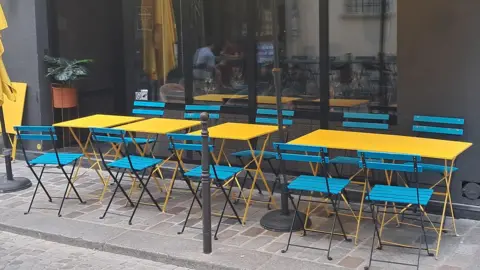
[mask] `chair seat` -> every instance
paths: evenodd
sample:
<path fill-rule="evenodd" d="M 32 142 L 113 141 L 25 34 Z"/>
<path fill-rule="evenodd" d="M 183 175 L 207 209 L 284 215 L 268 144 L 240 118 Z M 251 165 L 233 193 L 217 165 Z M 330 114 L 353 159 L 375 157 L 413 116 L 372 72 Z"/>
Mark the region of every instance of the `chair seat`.
<path fill-rule="evenodd" d="M 164 161 L 161 159 L 157 159 L 146 157 L 136 156 L 132 156 L 131 154 L 130 158 L 134 170 L 139 171 L 146 169 L 154 166 Z M 131 169 L 130 163 L 127 156 L 118 160 L 112 162 L 108 164 L 108 167 L 117 168 L 127 169 Z"/>
<path fill-rule="evenodd" d="M 434 164 L 422 163 L 418 163 L 419 168 L 421 166 L 424 172 L 426 171 L 442 173 L 445 171 L 445 166 L 443 165 Z M 453 173 L 459 169 L 457 167 L 453 167 L 452 170 Z M 405 164 L 412 165 L 413 165 L 412 161 Z M 448 167 L 448 170 L 450 170 L 450 167 Z"/>
<path fill-rule="evenodd" d="M 325 177 L 311 176 L 305 175 L 301 175 L 294 179 L 288 186 L 289 190 L 310 191 L 325 193 L 328 193 Z M 329 178 L 328 181 L 329 186 L 330 194 L 338 194 L 349 184 L 350 180 L 346 179 L 336 178 Z"/>
<path fill-rule="evenodd" d="M 244 169 L 240 167 L 233 167 L 227 166 L 215 165 L 215 169 L 219 180 L 221 181 L 225 181 L 230 179 L 238 173 L 242 171 Z M 185 176 L 194 178 L 196 178 L 191 180 L 198 180 L 201 176 L 202 172 L 202 168 L 203 167 L 199 166 L 191 170 L 186 173 Z M 215 175 L 212 166 L 210 166 L 210 175 L 211 179 L 215 179 Z"/>
<path fill-rule="evenodd" d="M 155 142 L 155 138 L 135 138 L 135 142 L 140 145 L 142 144 L 153 143 Z M 126 144 L 133 143 L 133 139 L 130 137 L 124 137 Z"/>
<path fill-rule="evenodd" d="M 378 201 L 395 203 L 412 204 L 418 204 L 417 197 L 417 189 L 415 188 L 381 185 L 375 185 L 369 195 L 369 199 L 372 201 Z M 433 189 L 419 188 L 419 201 L 421 205 L 427 205 L 433 193 Z"/>
<path fill-rule="evenodd" d="M 358 165 L 358 161 L 359 163 L 361 160 L 360 158 L 356 157 L 338 156 L 330 160 L 330 163 L 335 164 L 347 164 Z"/>
<path fill-rule="evenodd" d="M 252 155 L 250 150 L 243 150 L 245 151 L 241 151 L 233 153 L 232 154 L 233 156 L 238 157 L 245 157 L 252 158 Z M 263 158 L 266 159 L 275 159 L 277 154 L 276 152 L 266 151 L 264 151 L 263 154 Z M 255 157 L 256 156 L 260 156 L 261 152 L 260 150 L 254 150 Z"/>
<path fill-rule="evenodd" d="M 57 155 L 54 153 L 46 153 L 30 161 L 31 165 L 67 165 L 75 161 L 81 157 L 83 156 L 83 154 L 69 153 L 58 153 L 58 158 L 59 156 L 60 163 L 58 162 Z"/>

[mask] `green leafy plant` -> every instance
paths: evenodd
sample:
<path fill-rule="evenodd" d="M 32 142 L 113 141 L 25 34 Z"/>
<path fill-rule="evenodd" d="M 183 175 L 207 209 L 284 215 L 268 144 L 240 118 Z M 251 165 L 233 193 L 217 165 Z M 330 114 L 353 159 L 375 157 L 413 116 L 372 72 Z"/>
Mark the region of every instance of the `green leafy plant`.
<path fill-rule="evenodd" d="M 48 64 L 47 75 L 45 76 L 52 78 L 55 82 L 60 84 L 65 85 L 71 86 L 73 82 L 80 79 L 88 76 L 89 72 L 86 65 L 94 61 L 90 59 L 78 60 L 70 60 L 63 58 L 58 58 L 45 55 L 43 60 Z"/>

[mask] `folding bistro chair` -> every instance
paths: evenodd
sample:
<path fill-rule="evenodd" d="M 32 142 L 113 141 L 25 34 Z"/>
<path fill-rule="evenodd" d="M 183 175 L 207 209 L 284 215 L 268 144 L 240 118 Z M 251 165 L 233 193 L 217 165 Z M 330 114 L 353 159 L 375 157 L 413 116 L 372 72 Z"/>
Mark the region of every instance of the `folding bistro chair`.
<path fill-rule="evenodd" d="M 415 115 L 413 119 L 414 123 L 412 129 L 418 137 L 425 137 L 439 139 L 456 139 L 464 135 L 463 125 L 465 124 L 464 118 L 439 117 Z M 420 185 L 429 187 L 432 189 L 436 187 L 441 187 L 447 189 L 446 193 L 436 192 L 433 194 L 438 195 L 450 196 L 449 188 L 447 190 L 448 181 L 449 176 L 456 172 L 458 168 L 454 166 L 454 162 L 450 167 L 445 164 L 436 164 L 423 162 L 418 164 L 423 168 L 423 172 L 429 172 L 441 174 L 441 179 L 437 181 L 433 184 L 421 182 Z M 454 233 L 457 235 L 454 217 L 453 208 L 450 209 L 452 218 Z M 410 181 L 407 175 L 404 175 L 407 186 Z M 446 215 L 443 216 L 443 223 L 446 219 Z M 404 217 L 402 214 L 402 221 Z M 438 223 L 437 221 L 432 223 Z"/>
<path fill-rule="evenodd" d="M 179 134 L 168 134 L 170 142 L 170 149 L 175 156 L 178 163 L 178 167 L 180 172 L 192 193 L 193 196 L 186 219 L 179 234 L 183 233 L 191 213 L 195 200 L 201 208 L 202 205 L 198 197 L 198 193 L 201 183 L 202 166 L 196 167 L 188 171 L 184 168 L 180 153 L 183 151 L 195 151 L 201 153 L 202 147 L 201 141 L 202 137 L 197 135 Z M 230 195 L 232 190 L 232 183 L 228 188 L 228 193 L 224 186 L 224 184 L 233 178 L 235 178 L 244 168 L 217 165 L 213 162 L 213 158 L 212 154 L 213 150 L 213 145 L 209 145 L 210 172 L 211 184 L 213 188 L 220 190 L 224 195 L 226 200 L 221 213 L 213 239 L 217 240 L 217 234 L 223 218 L 224 217 L 227 204 L 230 206 L 234 214 L 233 218 L 237 219 L 240 224 L 243 224 L 233 204 L 230 199 Z M 197 186 L 195 190 L 190 183 L 197 182 Z M 170 194 L 166 194 L 168 199 Z"/>
<path fill-rule="evenodd" d="M 374 225 L 373 238 L 368 266 L 364 269 L 370 269 L 372 261 L 417 267 L 419 269 L 421 250 L 426 250 L 429 256 L 435 255 L 430 253 L 426 236 L 424 221 L 425 207 L 430 200 L 434 190 L 423 188 L 419 188 L 418 173 L 423 172 L 423 167 L 418 163 L 422 159 L 418 156 L 396 154 L 358 151 L 361 160 L 358 165 L 365 171 L 366 180 L 368 183 L 368 170 L 379 170 L 410 173 L 413 174 L 413 180 L 417 187 L 411 187 L 384 185 L 376 184 L 366 197 L 370 202 L 370 206 Z M 416 247 L 409 245 L 385 241 L 381 239 L 384 226 L 386 225 L 384 221 L 387 213 L 398 217 L 399 213 L 395 208 L 400 205 L 406 205 L 401 211 L 402 215 L 408 210 L 414 211 L 410 216 L 416 216 L 419 211 L 422 231 L 420 245 Z M 373 252 L 376 238 L 378 238 L 378 249 L 381 250 L 385 246 L 389 246 L 418 249 L 417 264 L 399 262 L 373 259 Z M 383 206 L 383 214 L 381 223 L 379 228 L 378 214 L 380 206 Z M 406 162 L 412 162 L 407 164 L 402 164 L 394 163 L 397 161 Z M 394 210 L 393 212 L 388 212 L 389 203 Z M 424 241 L 426 248 L 422 248 Z M 375 214 L 375 206 L 377 206 L 377 210 Z"/>
<path fill-rule="evenodd" d="M 330 252 L 333 235 L 335 234 L 335 227 L 338 220 L 342 233 L 340 234 L 344 237 L 346 241 L 352 241 L 347 236 L 339 216 L 338 209 L 340 200 L 340 195 L 351 180 L 345 179 L 333 178 L 329 175 L 328 170 L 329 159 L 327 156 L 328 150 L 322 147 L 274 143 L 274 146 L 277 150 L 277 159 L 287 161 L 306 162 L 313 164 L 319 165 L 323 176 L 300 175 L 288 184 L 288 189 L 291 193 L 296 192 L 300 193 L 296 204 L 292 195 L 290 193 L 289 197 L 294 207 L 295 211 L 286 248 L 282 253 L 287 252 L 290 246 L 302 247 L 312 249 L 327 251 L 327 256 L 328 260 L 333 260 L 330 256 Z M 299 211 L 299 205 L 301 201 L 327 204 L 331 204 L 335 217 L 330 232 L 312 230 L 305 228 L 305 222 L 298 213 Z M 305 246 L 290 244 L 293 231 L 293 227 L 297 218 L 304 224 L 303 231 L 305 236 L 308 231 L 330 234 L 330 237 L 328 249 L 316 248 Z M 303 193 L 316 193 L 328 200 L 322 201 L 302 200 Z"/>
<path fill-rule="evenodd" d="M 221 105 L 185 105 L 185 108 L 184 119 L 193 120 L 200 120 L 200 116 L 202 112 L 208 112 L 209 114 L 209 119 L 214 121 L 215 123 L 214 124 L 219 121 L 220 117 L 220 115 Z"/>
<path fill-rule="evenodd" d="M 134 216 L 145 192 L 147 193 L 157 208 L 162 211 L 156 200 L 148 189 L 148 184 L 156 167 L 164 160 L 134 155 L 129 153 L 125 138 L 125 131 L 117 129 L 103 128 L 91 128 L 90 131 L 92 135 L 92 141 L 97 148 L 104 166 L 114 181 L 116 185 L 115 189 L 102 217 L 99 218 L 102 219 L 105 217 L 116 194 L 119 188 L 132 207 L 136 205 L 129 219 L 129 224 L 131 225 Z M 142 187 L 142 191 L 135 205 L 134 203 L 121 185 L 121 181 L 127 171 L 134 179 L 138 180 Z M 122 158 L 116 160 L 108 163 L 101 149 L 100 143 L 109 143 L 114 147 L 119 149 Z M 144 183 L 144 178 L 148 173 L 148 177 Z M 116 169 L 116 173 L 112 171 Z"/>
<path fill-rule="evenodd" d="M 388 122 L 390 117 L 389 114 L 358 113 L 344 112 L 343 117 L 344 121 L 342 123 L 342 127 L 346 129 L 357 131 L 366 131 L 364 130 L 373 131 L 385 131 L 389 129 L 389 125 Z M 330 163 L 334 165 L 335 170 L 338 176 L 342 176 L 343 168 L 344 165 L 352 165 L 357 166 L 360 159 L 355 156 L 346 156 L 347 152 L 345 151 L 345 156 L 337 156 L 331 159 Z M 352 179 L 360 172 L 358 172 L 350 178 Z M 339 170 L 337 165 L 342 165 L 341 169 Z"/>
<path fill-rule="evenodd" d="M 274 109 L 257 109 L 257 116 L 255 122 L 257 124 L 274 125 L 278 125 L 278 111 Z M 273 151 L 264 151 L 263 156 L 263 160 L 267 161 L 267 163 L 272 171 L 275 175 L 275 181 L 272 187 L 273 192 L 280 181 L 279 174 L 279 170 L 274 167 L 271 161 L 276 158 L 277 153 Z M 244 150 L 231 154 L 237 158 L 243 167 L 247 167 L 253 162 L 252 158 L 252 154 L 250 150 Z M 292 110 L 282 110 L 283 121 L 283 125 L 285 128 L 293 126 L 293 118 L 295 112 Z M 253 181 L 254 178 L 251 173 L 247 170 L 243 180 L 240 192 L 236 201 L 237 203 L 242 194 L 248 178 L 249 178 Z M 261 150 L 255 150 L 254 153 L 257 157 L 261 155 Z M 262 192 L 257 183 L 256 187 L 261 195 Z M 286 139 L 288 142 L 288 129 L 286 129 Z M 267 203 L 267 208 L 270 209 L 271 205 Z M 243 159 L 248 159 L 248 162 L 247 162 Z M 271 202 L 271 198 L 270 198 L 268 202 Z"/>
<path fill-rule="evenodd" d="M 50 126 L 18 126 L 14 128 L 17 133 L 17 138 L 20 143 L 25 159 L 27 166 L 32 172 L 37 181 L 37 184 L 28 209 L 25 214 L 29 214 L 39 186 L 43 189 L 49 200 L 49 202 L 52 202 L 52 198 L 43 184 L 41 180 L 44 173 L 45 168 L 50 167 L 56 167 L 60 169 L 67 180 L 67 183 L 64 195 L 58 212 L 58 216 L 61 217 L 61 212 L 65 200 L 67 196 L 67 192 L 70 186 L 72 187 L 79 201 L 83 204 L 85 203 L 81 198 L 72 181 L 72 177 L 78 160 L 84 155 L 73 153 L 58 153 L 56 146 L 57 136 L 54 127 Z M 31 160 L 27 156 L 24 141 L 49 141 L 53 146 L 54 152 L 45 153 Z M 71 171 L 68 173 L 65 168 L 65 166 L 73 164 Z M 41 168 L 40 173 L 35 172 L 34 168 L 39 167 Z"/>
<path fill-rule="evenodd" d="M 355 113 L 345 112 L 343 115 L 344 120 L 342 123 L 342 127 L 349 130 L 360 131 L 385 131 L 389 129 L 388 119 L 390 118 L 389 114 L 359 113 Z M 358 164 L 361 160 L 359 156 L 347 156 L 348 151 L 344 151 L 344 156 L 337 156 L 331 159 L 330 162 L 334 167 L 338 177 L 343 177 L 343 167 L 349 165 L 357 168 Z M 358 242 L 358 239 L 364 204 L 364 197 L 362 197 L 358 216 L 355 216 L 353 209 L 350 208 L 357 223 L 357 228 L 355 238 L 355 246 Z M 363 180 L 356 180 L 355 177 L 363 170 L 359 170 L 351 176 L 349 178 L 352 184 L 359 185 L 362 190 L 362 194 L 366 193 L 367 183 Z M 348 204 L 347 198 L 344 198 L 345 202 Z M 337 166 L 341 165 L 340 171 Z"/>

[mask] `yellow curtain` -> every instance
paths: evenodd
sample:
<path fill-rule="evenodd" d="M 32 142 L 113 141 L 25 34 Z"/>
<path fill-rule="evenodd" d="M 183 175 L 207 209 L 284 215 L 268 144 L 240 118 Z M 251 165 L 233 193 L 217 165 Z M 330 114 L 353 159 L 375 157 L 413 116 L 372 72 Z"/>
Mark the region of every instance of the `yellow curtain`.
<path fill-rule="evenodd" d="M 3 105 L 4 97 L 2 96 L 6 95 L 9 100 L 15 101 L 15 97 L 16 91 L 13 87 L 9 77 L 5 66 L 2 58 L 4 51 L 3 43 L 1 39 L 1 32 L 0 35 L 0 86 L 1 90 L 0 97 L 0 106 Z M 1 31 L 7 28 L 8 26 L 1 4 L 0 5 L 0 31 Z"/>
<path fill-rule="evenodd" d="M 141 19 L 141 28 L 143 36 L 143 68 L 151 80 L 166 80 L 168 73 L 176 67 L 175 51 L 176 35 L 176 29 L 174 17 L 172 0 L 142 0 L 140 13 Z"/>

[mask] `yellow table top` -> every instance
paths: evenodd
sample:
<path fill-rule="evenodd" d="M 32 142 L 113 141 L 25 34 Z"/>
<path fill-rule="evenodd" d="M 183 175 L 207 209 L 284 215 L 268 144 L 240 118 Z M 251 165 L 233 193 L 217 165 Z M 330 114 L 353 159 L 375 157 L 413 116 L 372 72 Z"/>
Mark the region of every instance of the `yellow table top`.
<path fill-rule="evenodd" d="M 276 96 L 257 96 L 257 103 L 262 104 L 276 104 Z M 288 103 L 294 101 L 299 100 L 302 98 L 296 97 L 281 97 L 281 102 L 284 103 Z"/>
<path fill-rule="evenodd" d="M 413 155 L 418 155 L 422 157 L 449 160 L 453 160 L 459 155 L 467 149 L 472 146 L 472 143 L 422 138 L 406 136 L 355 132 L 346 131 L 324 130 L 319 129 L 289 142 L 291 144 L 308 145 L 321 146 L 334 149 L 356 150 L 378 152 L 397 153 Z"/>
<path fill-rule="evenodd" d="M 114 128 L 124 130 L 130 132 L 141 132 L 153 134 L 159 134 L 166 135 L 164 134 L 175 132 L 197 126 L 201 124 L 201 121 L 196 121 L 179 119 L 159 118 L 153 118 L 145 120 L 136 122 L 120 126 Z"/>
<path fill-rule="evenodd" d="M 97 114 L 93 115 L 63 122 L 57 123 L 52 126 L 56 127 L 60 127 L 67 128 L 67 127 L 74 128 L 88 128 L 92 127 L 103 128 L 107 128 L 129 123 L 137 121 L 144 119 L 143 117 L 121 116 L 115 115 L 109 115 Z"/>
<path fill-rule="evenodd" d="M 278 127 L 271 125 L 250 124 L 244 123 L 233 123 L 229 122 L 215 126 L 209 128 L 209 137 L 216 139 L 223 139 L 244 141 L 249 140 L 273 133 L 278 131 Z M 190 134 L 199 135 L 201 134 L 201 130 L 190 133 Z"/>
<path fill-rule="evenodd" d="M 370 103 L 369 102 L 369 100 L 353 99 L 330 99 L 329 102 L 330 106 L 333 107 L 344 107 L 349 108 L 358 106 L 366 104 Z M 312 101 L 315 102 L 320 102 L 320 99 L 316 99 Z"/>
<path fill-rule="evenodd" d="M 241 99 L 249 97 L 246 95 L 226 94 L 208 94 L 206 95 L 202 95 L 194 97 L 194 100 L 199 101 L 219 102 L 223 102 L 225 98 L 226 99 Z"/>

